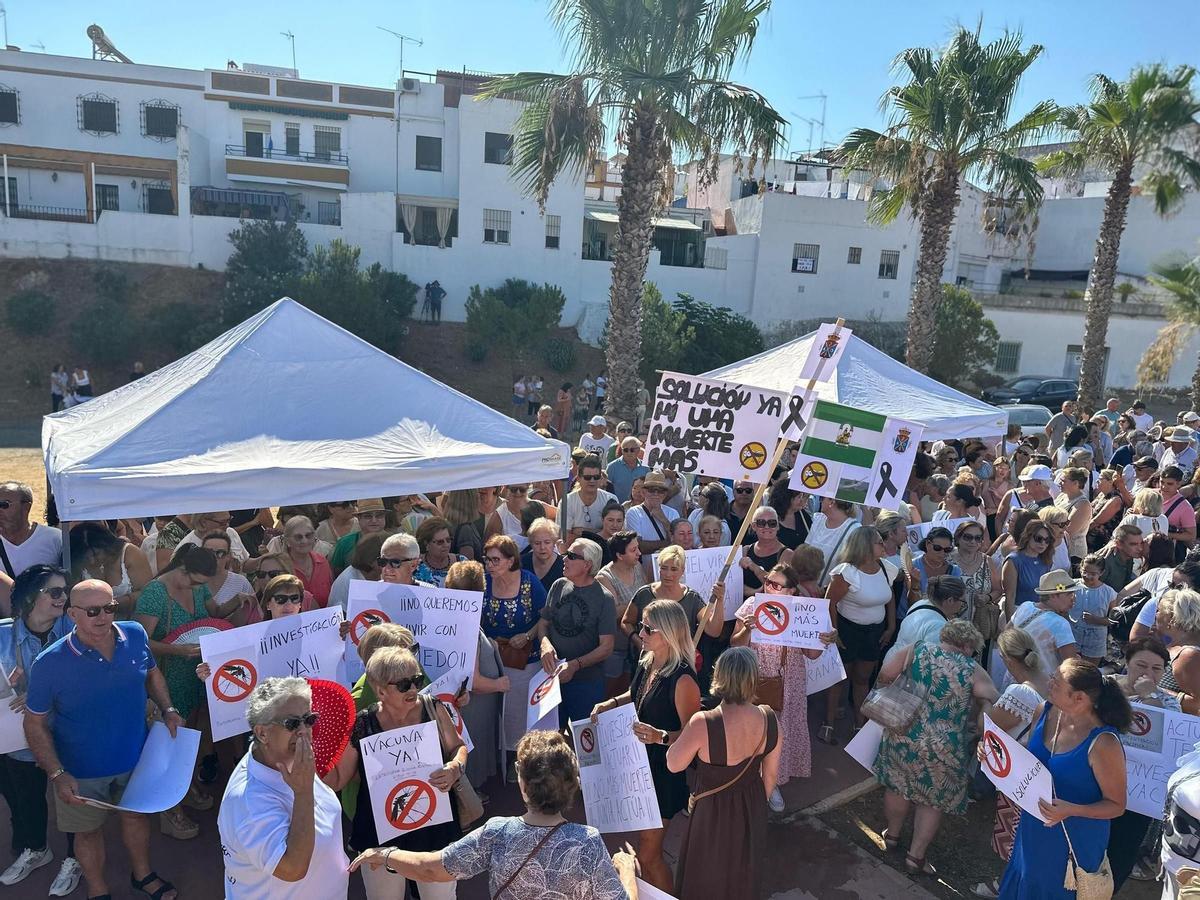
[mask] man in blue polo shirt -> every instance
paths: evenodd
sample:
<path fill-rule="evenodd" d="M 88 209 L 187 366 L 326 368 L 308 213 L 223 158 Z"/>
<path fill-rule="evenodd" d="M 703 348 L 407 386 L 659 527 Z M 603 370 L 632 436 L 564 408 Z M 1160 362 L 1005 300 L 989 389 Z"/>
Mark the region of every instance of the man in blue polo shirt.
<path fill-rule="evenodd" d="M 108 811 L 84 804 L 82 797 L 117 804 L 141 753 L 146 734 L 145 713 L 147 695 L 159 706 L 172 737 L 183 721 L 171 704 L 165 681 L 155 663 L 145 630 L 135 622 L 114 622 L 118 607 L 109 584 L 95 579 L 80 582 L 71 591 L 68 612 L 75 629 L 40 653 L 29 671 L 25 736 L 36 759 L 54 785 L 58 829 L 75 835 L 75 848 L 90 897 L 107 897 L 103 827 Z M 150 820 L 144 815 L 120 812 L 122 836 L 132 864 L 131 886 L 161 900 L 175 899 L 176 889 L 150 869 L 149 853 Z"/>
<path fill-rule="evenodd" d="M 612 493 L 623 503 L 629 500 L 633 482 L 649 473 L 650 469 L 638 460 L 642 447 L 641 442 L 635 436 L 628 436 L 621 441 L 619 457 L 611 462 L 605 470 L 613 488 Z"/>

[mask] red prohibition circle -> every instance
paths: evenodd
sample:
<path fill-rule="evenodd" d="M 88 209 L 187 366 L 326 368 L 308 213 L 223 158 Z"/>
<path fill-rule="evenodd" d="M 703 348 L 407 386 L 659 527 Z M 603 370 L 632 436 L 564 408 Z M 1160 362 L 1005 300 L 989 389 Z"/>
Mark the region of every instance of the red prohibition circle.
<path fill-rule="evenodd" d="M 448 693 L 436 694 L 436 698 L 445 705 L 459 736 L 463 734 L 463 720 L 455 703 L 455 696 Z"/>
<path fill-rule="evenodd" d="M 433 789 L 428 783 L 415 779 L 408 779 L 397 784 L 388 794 L 385 810 L 388 820 L 394 827 L 402 831 L 413 830 L 424 825 L 431 819 L 436 808 L 436 801 Z M 427 808 L 416 814 L 416 818 L 409 820 L 417 805 L 423 798 L 427 803 Z"/>
<path fill-rule="evenodd" d="M 1144 736 L 1149 733 L 1152 727 L 1152 723 L 1150 719 L 1144 712 L 1138 711 L 1134 711 L 1132 720 L 1130 730 L 1135 736 Z"/>
<path fill-rule="evenodd" d="M 995 732 L 987 731 L 983 736 L 985 747 L 984 760 L 990 771 L 998 777 L 1002 778 L 1007 776 L 1011 771 L 1012 761 L 1002 741 Z"/>
<path fill-rule="evenodd" d="M 786 606 L 776 601 L 765 601 L 758 606 L 755 611 L 755 618 L 758 629 L 766 635 L 778 635 L 785 631 L 790 621 L 790 616 Z"/>
<path fill-rule="evenodd" d="M 356 614 L 351 623 L 350 633 L 353 643 L 357 646 L 365 632 L 373 625 L 391 622 L 389 618 L 383 611 L 376 609 L 368 609 Z"/>
<path fill-rule="evenodd" d="M 212 689 L 215 696 L 221 701 L 235 703 L 242 701 L 250 694 L 257 682 L 257 672 L 253 664 L 243 659 L 230 659 L 219 666 L 213 677 Z"/>
<path fill-rule="evenodd" d="M 530 699 L 530 706 L 536 706 L 551 690 L 555 680 L 555 676 L 551 676 L 535 690 Z"/>
<path fill-rule="evenodd" d="M 589 753 L 594 750 L 595 742 L 594 734 L 591 728 L 585 728 L 580 731 L 580 744 L 583 751 Z"/>

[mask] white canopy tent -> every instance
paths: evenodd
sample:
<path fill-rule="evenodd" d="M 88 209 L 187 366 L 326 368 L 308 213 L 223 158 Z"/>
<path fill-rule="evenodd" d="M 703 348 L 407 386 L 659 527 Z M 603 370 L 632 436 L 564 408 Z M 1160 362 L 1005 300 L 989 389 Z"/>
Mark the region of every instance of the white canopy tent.
<path fill-rule="evenodd" d="M 569 449 L 401 362 L 286 297 L 187 356 L 135 382 L 43 420 L 42 443 L 46 469 L 61 519 L 72 521 L 263 507 L 564 478 L 568 469 Z"/>
<path fill-rule="evenodd" d="M 834 377 L 818 385 L 817 394 L 820 399 L 917 422 L 925 426 L 923 440 L 950 439 L 1004 434 L 1008 417 L 1003 410 L 955 390 L 910 368 L 852 334 L 840 360 Z M 741 361 L 704 373 L 704 377 L 789 393 L 796 385 L 797 376 L 808 354 L 816 331 Z"/>

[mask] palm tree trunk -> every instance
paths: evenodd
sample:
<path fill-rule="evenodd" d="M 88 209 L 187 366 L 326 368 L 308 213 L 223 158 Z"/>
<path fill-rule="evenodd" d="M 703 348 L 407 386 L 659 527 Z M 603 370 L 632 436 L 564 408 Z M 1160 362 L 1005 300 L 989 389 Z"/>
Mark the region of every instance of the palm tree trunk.
<path fill-rule="evenodd" d="M 927 197 L 922 200 L 920 214 L 920 246 L 917 267 L 917 276 L 908 317 L 906 359 L 907 365 L 920 372 L 928 374 L 932 366 L 935 346 L 937 308 L 941 298 L 941 285 L 950 234 L 958 204 L 959 194 L 958 172 L 951 168 L 944 168 L 935 174 Z"/>
<path fill-rule="evenodd" d="M 1122 234 L 1125 226 L 1132 185 L 1132 163 L 1121 166 L 1116 172 L 1107 194 L 1102 223 L 1097 240 L 1085 298 L 1086 319 L 1083 342 L 1078 401 L 1086 409 L 1097 409 L 1104 390 L 1105 345 Z"/>
<path fill-rule="evenodd" d="M 1198 354 L 1197 361 L 1197 365 L 1192 377 L 1192 381 L 1191 398 L 1193 411 L 1200 411 L 1200 354 Z"/>
<path fill-rule="evenodd" d="M 641 357 L 641 300 L 653 233 L 653 217 L 660 204 L 664 159 L 662 131 L 657 116 L 651 111 L 642 109 L 634 113 L 625 133 L 627 155 L 622 174 L 622 192 L 617 199 L 618 225 L 613 247 L 609 324 L 606 357 L 608 387 L 605 412 L 610 416 L 633 423 L 637 421 L 637 394 L 642 384 L 639 372 Z"/>

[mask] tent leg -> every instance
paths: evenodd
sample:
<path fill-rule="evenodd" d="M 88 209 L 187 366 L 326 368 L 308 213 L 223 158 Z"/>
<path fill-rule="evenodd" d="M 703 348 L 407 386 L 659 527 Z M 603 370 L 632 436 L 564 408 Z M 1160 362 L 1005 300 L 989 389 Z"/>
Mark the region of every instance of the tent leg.
<path fill-rule="evenodd" d="M 71 556 L 69 538 L 69 526 L 66 521 L 60 519 L 60 528 L 62 535 L 62 561 L 63 568 L 68 574 L 68 582 L 70 582 L 71 564 Z"/>

